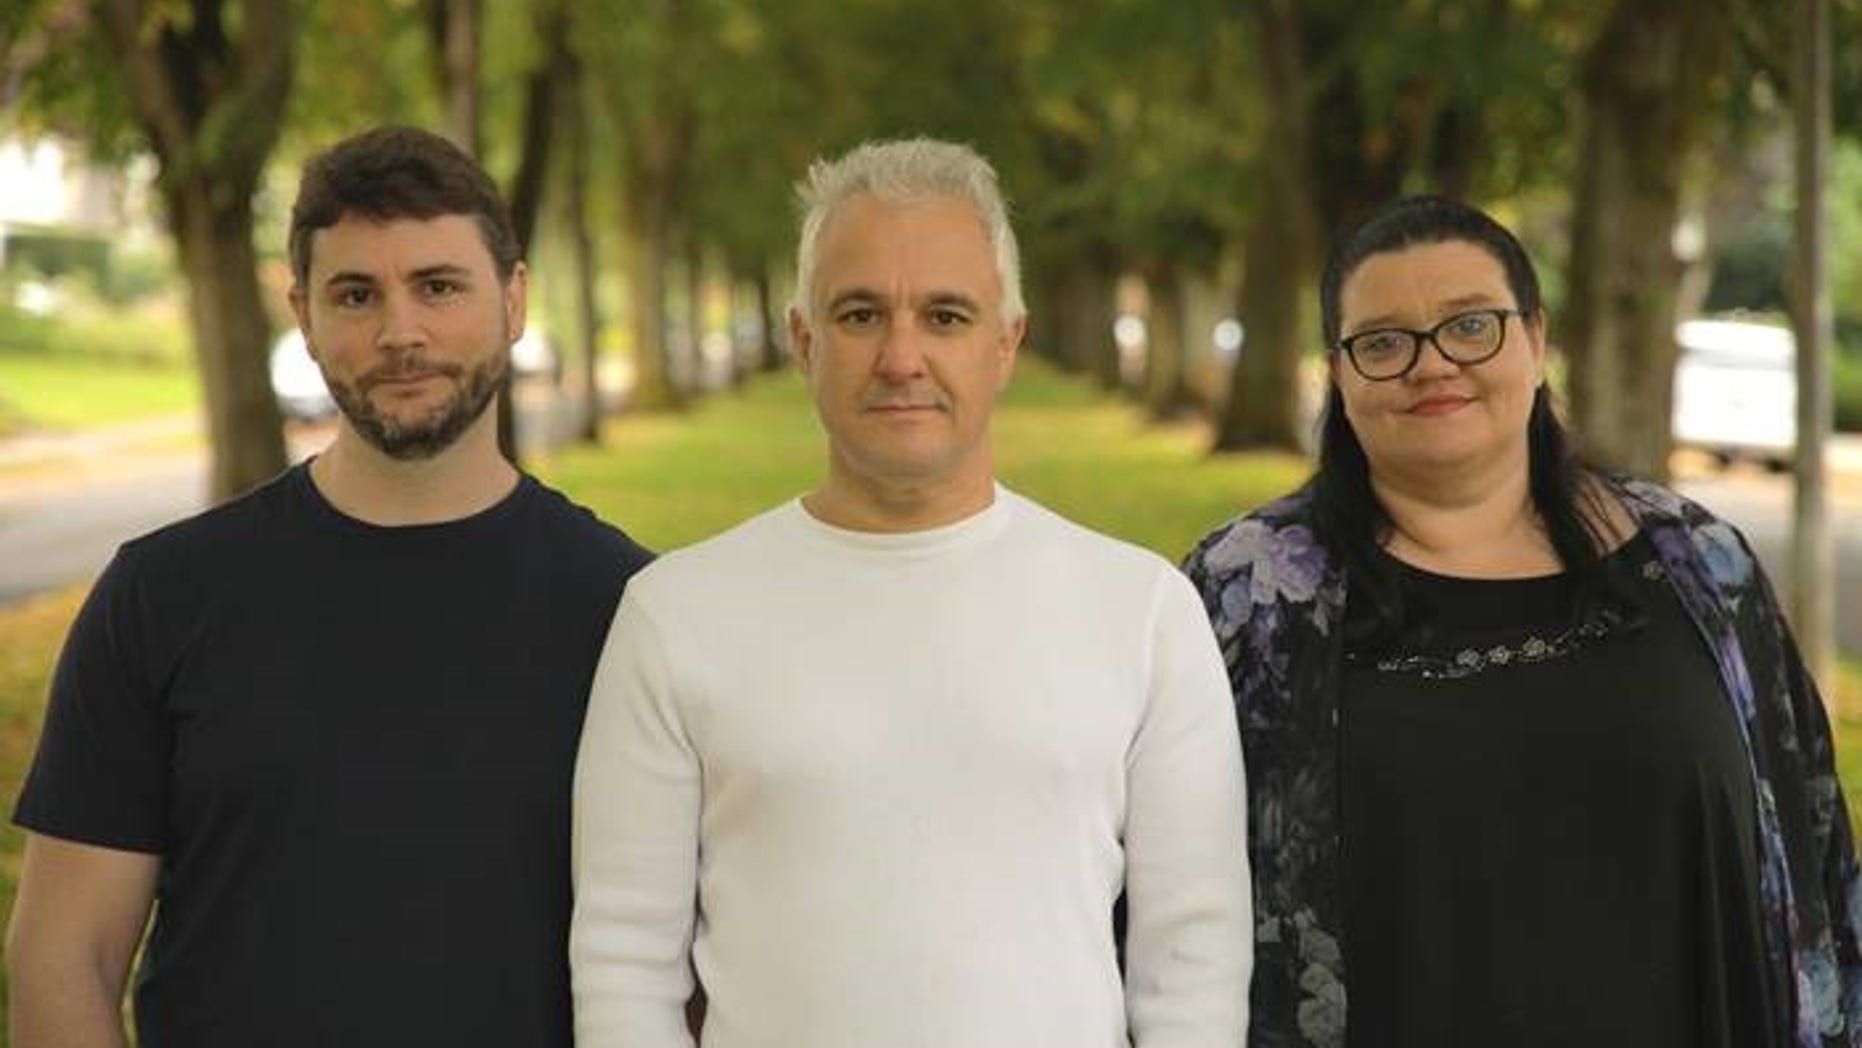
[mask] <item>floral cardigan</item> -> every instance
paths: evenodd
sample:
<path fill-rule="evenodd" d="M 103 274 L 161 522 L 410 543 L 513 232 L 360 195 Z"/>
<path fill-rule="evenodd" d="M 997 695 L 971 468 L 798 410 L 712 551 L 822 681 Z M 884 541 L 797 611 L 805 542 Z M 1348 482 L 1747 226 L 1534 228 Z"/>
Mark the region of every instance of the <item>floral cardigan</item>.
<path fill-rule="evenodd" d="M 1313 537 L 1308 496 L 1300 491 L 1210 534 L 1184 563 L 1205 603 L 1227 663 L 1247 766 L 1257 939 L 1248 1044 L 1256 1048 L 1338 1048 L 1345 1043 L 1347 973 L 1339 889 L 1338 710 L 1346 578 Z M 1739 533 L 1704 509 L 1654 484 L 1616 479 L 1611 486 L 1653 543 L 1679 599 L 1712 652 L 1746 746 L 1756 799 L 1768 960 L 1780 998 L 1791 1000 L 1791 1043 L 1796 1048 L 1862 1048 L 1862 888 L 1847 816 L 1835 773 L 1829 724 L 1814 684 L 1802 664 L 1768 583 Z"/>

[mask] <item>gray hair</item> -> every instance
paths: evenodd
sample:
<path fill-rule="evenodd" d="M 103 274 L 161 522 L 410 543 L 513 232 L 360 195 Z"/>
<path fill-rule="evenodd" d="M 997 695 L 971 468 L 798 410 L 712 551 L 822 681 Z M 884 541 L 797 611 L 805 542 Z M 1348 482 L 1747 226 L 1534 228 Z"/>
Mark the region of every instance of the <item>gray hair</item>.
<path fill-rule="evenodd" d="M 812 294 L 820 234 L 834 210 L 852 196 L 866 194 L 888 202 L 913 202 L 931 199 L 952 199 L 970 203 L 982 222 L 995 259 L 1002 292 L 1004 320 L 1010 324 L 1026 315 L 1021 285 L 1019 251 L 995 170 L 986 159 L 966 145 L 920 137 L 908 139 L 867 141 L 835 160 L 815 160 L 797 191 L 803 215 L 798 249 L 794 305 L 805 320 L 813 321 Z"/>

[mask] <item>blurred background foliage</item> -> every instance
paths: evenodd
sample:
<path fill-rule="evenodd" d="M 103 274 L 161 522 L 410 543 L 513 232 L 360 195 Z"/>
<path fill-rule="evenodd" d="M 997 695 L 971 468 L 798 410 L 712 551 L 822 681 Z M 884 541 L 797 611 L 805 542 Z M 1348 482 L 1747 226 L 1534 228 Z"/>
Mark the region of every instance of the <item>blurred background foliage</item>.
<path fill-rule="evenodd" d="M 263 0 L 16 0 L 0 10 L 0 142 L 56 141 L 113 176 L 114 219 L 139 235 L 25 225 L 4 228 L 4 299 L 50 285 L 58 302 L 133 312 L 149 298 L 168 302 L 136 325 L 157 345 L 102 357 L 166 359 L 180 337 L 215 426 L 218 491 L 242 489 L 283 463 L 262 362 L 284 313 L 283 226 L 301 161 L 338 137 L 383 120 L 435 126 L 475 150 L 508 190 L 542 287 L 543 321 L 595 405 L 599 354 L 636 410 L 679 409 L 735 375 L 778 364 L 792 248 L 792 186 L 811 160 L 873 136 L 936 135 L 974 143 L 1000 167 L 1023 240 L 1035 351 L 1144 403 L 1151 417 L 1206 416 L 1217 448 L 1299 448 L 1309 432 L 1301 386 L 1317 341 L 1311 306 L 1316 266 L 1335 231 L 1393 194 L 1434 190 L 1473 199 L 1518 228 L 1542 266 L 1556 339 L 1569 356 L 1570 410 L 1598 459 L 1662 473 L 1667 429 L 1633 421 L 1666 406 L 1675 320 L 1700 313 L 1786 316 L 1790 241 L 1791 6 L 1758 0 L 1188 0 L 1164 6 L 1135 0 L 957 0 L 934 7 L 894 0 Z M 1862 0 L 1833 0 L 1836 130 L 1829 238 L 1839 336 L 1837 417 L 1862 427 L 1862 47 Z M 0 316 L 0 354 L 92 342 Z M 1224 319 L 1239 324 L 1241 348 L 1213 334 Z M 249 287 L 227 274 L 256 269 Z"/>

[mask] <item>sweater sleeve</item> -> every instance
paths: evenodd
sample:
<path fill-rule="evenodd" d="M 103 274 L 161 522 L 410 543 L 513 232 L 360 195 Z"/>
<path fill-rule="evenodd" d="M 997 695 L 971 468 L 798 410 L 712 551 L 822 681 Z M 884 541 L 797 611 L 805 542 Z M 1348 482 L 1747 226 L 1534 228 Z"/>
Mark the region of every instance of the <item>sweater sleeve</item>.
<path fill-rule="evenodd" d="M 1164 573 L 1154 597 L 1148 706 L 1127 760 L 1128 795 L 1125 834 L 1129 927 L 1127 941 L 1127 1006 L 1135 1048 L 1231 1048 L 1245 1039 L 1252 952 L 1251 892 L 1246 847 L 1245 785 L 1238 734 L 1224 669 L 1206 617 L 1188 581 L 1173 571 Z"/>
<path fill-rule="evenodd" d="M 575 771 L 572 854 L 575 899 L 570 938 L 576 1041 L 583 1048 L 684 1048 L 693 1044 L 683 1009 L 693 990 L 690 956 L 695 917 L 700 789 L 699 764 L 681 721 L 662 634 L 630 588 L 618 610 L 595 674 Z"/>
<path fill-rule="evenodd" d="M 159 854 L 167 848 L 168 792 L 174 741 L 159 688 L 145 628 L 159 614 L 181 619 L 172 601 L 158 612 L 151 608 L 133 543 L 119 550 L 88 595 L 70 631 L 57 664 L 38 750 L 17 803 L 13 818 L 21 827 L 49 836 L 123 850 Z"/>
<path fill-rule="evenodd" d="M 1862 1044 L 1862 870 L 1858 866 L 1850 818 L 1838 774 L 1828 709 L 1806 665 L 1769 581 L 1744 536 L 1737 538 L 1757 577 L 1751 594 L 1739 603 L 1741 636 L 1756 689 L 1778 702 L 1792 738 L 1766 740 L 1796 759 L 1775 752 L 1766 762 L 1774 769 L 1789 767 L 1798 781 L 1771 783 L 1781 820 L 1808 840 L 1807 868 L 1792 867 L 1798 913 L 1796 923 L 1810 950 L 1797 959 L 1812 1006 L 1808 1009 L 1825 1046 L 1848 1048 Z M 1799 799 L 1793 806 L 1781 803 L 1786 796 Z M 1805 815 L 1793 819 L 1793 809 L 1801 809 Z"/>

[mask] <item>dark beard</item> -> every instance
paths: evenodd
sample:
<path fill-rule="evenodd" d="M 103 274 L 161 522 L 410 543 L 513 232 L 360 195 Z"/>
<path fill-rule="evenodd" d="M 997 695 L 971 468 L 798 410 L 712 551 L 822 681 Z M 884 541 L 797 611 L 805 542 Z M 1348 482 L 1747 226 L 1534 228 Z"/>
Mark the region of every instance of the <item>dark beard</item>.
<path fill-rule="evenodd" d="M 398 460 L 429 459 L 450 446 L 485 413 L 508 369 L 508 357 L 502 353 L 468 371 L 460 367 L 424 366 L 450 379 L 456 387 L 454 395 L 419 419 L 405 424 L 378 412 L 366 393 L 381 380 L 382 371 L 365 376 L 355 384 L 326 381 L 334 401 L 356 432 L 385 455 Z M 416 369 L 402 363 L 384 371 Z"/>

